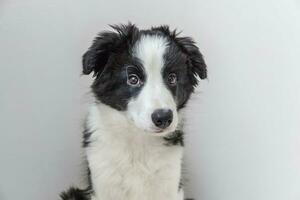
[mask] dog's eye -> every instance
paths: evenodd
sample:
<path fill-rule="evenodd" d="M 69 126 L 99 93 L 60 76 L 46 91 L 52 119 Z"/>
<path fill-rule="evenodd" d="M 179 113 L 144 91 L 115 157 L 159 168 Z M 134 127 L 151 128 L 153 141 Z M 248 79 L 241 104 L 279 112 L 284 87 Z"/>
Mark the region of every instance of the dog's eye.
<path fill-rule="evenodd" d="M 171 85 L 176 85 L 177 81 L 177 77 L 175 73 L 170 73 L 168 76 L 168 83 Z"/>
<path fill-rule="evenodd" d="M 128 75 L 128 77 L 127 84 L 133 86 L 137 86 L 141 85 L 141 82 L 139 77 L 137 77 L 139 76 L 135 74 L 132 74 Z"/>

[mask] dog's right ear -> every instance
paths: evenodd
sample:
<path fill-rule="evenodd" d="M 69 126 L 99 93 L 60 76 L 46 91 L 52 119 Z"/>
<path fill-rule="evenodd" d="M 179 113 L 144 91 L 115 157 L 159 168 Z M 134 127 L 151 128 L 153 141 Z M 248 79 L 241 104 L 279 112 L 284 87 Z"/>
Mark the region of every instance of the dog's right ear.
<path fill-rule="evenodd" d="M 83 74 L 87 75 L 91 73 L 92 72 L 94 72 L 94 76 L 96 76 L 103 71 L 106 64 L 110 56 L 111 52 L 114 47 L 114 45 L 118 38 L 118 34 L 114 32 L 103 32 L 98 35 L 94 40 L 92 44 L 89 48 L 87 52 L 83 55 L 82 61 L 83 69 Z"/>
<path fill-rule="evenodd" d="M 108 31 L 100 33 L 94 40 L 92 44 L 88 50 L 83 56 L 82 60 L 83 70 L 83 74 L 87 75 L 94 71 L 94 76 L 100 75 L 103 71 L 112 53 L 118 50 L 118 48 L 123 47 L 124 49 L 124 45 L 131 45 L 133 42 L 134 35 L 137 34 L 138 30 L 133 24 L 129 23 L 125 25 L 117 25 L 111 26 L 114 31 Z"/>

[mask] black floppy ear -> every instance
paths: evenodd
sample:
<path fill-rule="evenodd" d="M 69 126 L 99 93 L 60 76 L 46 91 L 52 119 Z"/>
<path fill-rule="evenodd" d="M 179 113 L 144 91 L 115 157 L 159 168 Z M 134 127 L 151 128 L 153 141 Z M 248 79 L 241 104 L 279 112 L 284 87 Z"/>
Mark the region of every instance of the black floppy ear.
<path fill-rule="evenodd" d="M 108 31 L 100 33 L 94 40 L 92 44 L 89 48 L 87 52 L 83 56 L 82 60 L 83 70 L 83 74 L 87 75 L 94 71 L 94 77 L 102 73 L 111 55 L 111 53 L 116 51 L 122 46 L 130 44 L 132 41 L 133 35 L 139 30 L 133 24 L 129 23 L 125 25 L 111 25 L 114 31 Z"/>
<path fill-rule="evenodd" d="M 114 46 L 114 45 L 118 38 L 118 34 L 113 32 L 102 32 L 95 38 L 92 44 L 89 48 L 87 52 L 83 55 L 82 61 L 83 69 L 83 74 L 87 75 L 94 71 L 94 76 L 98 75 L 97 74 L 102 72 L 109 58 L 111 52 Z"/>
<path fill-rule="evenodd" d="M 195 43 L 191 38 L 187 37 L 176 37 L 176 39 L 178 43 L 182 48 L 185 53 L 187 54 L 188 60 L 188 65 L 192 68 L 190 68 L 192 72 L 194 75 L 198 75 L 201 79 L 203 79 L 207 78 L 207 68 L 204 60 L 203 57 Z"/>

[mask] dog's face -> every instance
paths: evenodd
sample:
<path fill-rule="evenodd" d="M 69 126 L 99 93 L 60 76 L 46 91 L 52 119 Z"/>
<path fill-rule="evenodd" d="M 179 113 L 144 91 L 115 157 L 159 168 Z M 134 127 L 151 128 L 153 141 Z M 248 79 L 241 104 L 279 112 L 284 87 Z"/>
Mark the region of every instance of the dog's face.
<path fill-rule="evenodd" d="M 134 25 L 128 24 L 129 25 L 113 26 L 115 32 L 105 32 L 101 33 L 95 39 L 92 45 L 83 57 L 83 74 L 89 74 L 93 71 L 95 78 L 92 88 L 94 94 L 98 101 L 103 103 L 119 111 L 124 113 L 133 124 L 144 132 L 156 135 L 164 135 L 175 130 L 178 122 L 178 111 L 183 108 L 197 84 L 197 75 L 202 79 L 206 78 L 206 66 L 201 54 L 190 38 L 182 37 L 178 37 L 175 31 L 170 32 L 168 28 L 164 26 L 147 30 L 138 30 Z"/>

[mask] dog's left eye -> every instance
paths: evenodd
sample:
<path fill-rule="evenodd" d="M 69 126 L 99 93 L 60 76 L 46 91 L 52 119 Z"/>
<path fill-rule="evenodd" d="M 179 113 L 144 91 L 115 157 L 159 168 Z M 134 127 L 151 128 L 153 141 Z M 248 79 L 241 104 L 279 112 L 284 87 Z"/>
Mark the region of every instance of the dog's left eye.
<path fill-rule="evenodd" d="M 168 76 L 168 80 L 167 80 L 170 85 L 176 85 L 177 83 L 177 77 L 175 73 L 170 73 Z"/>
<path fill-rule="evenodd" d="M 134 74 L 132 74 L 128 75 L 128 77 L 127 84 L 133 86 L 140 86 L 141 84 L 140 77 L 139 79 L 138 75 Z"/>

